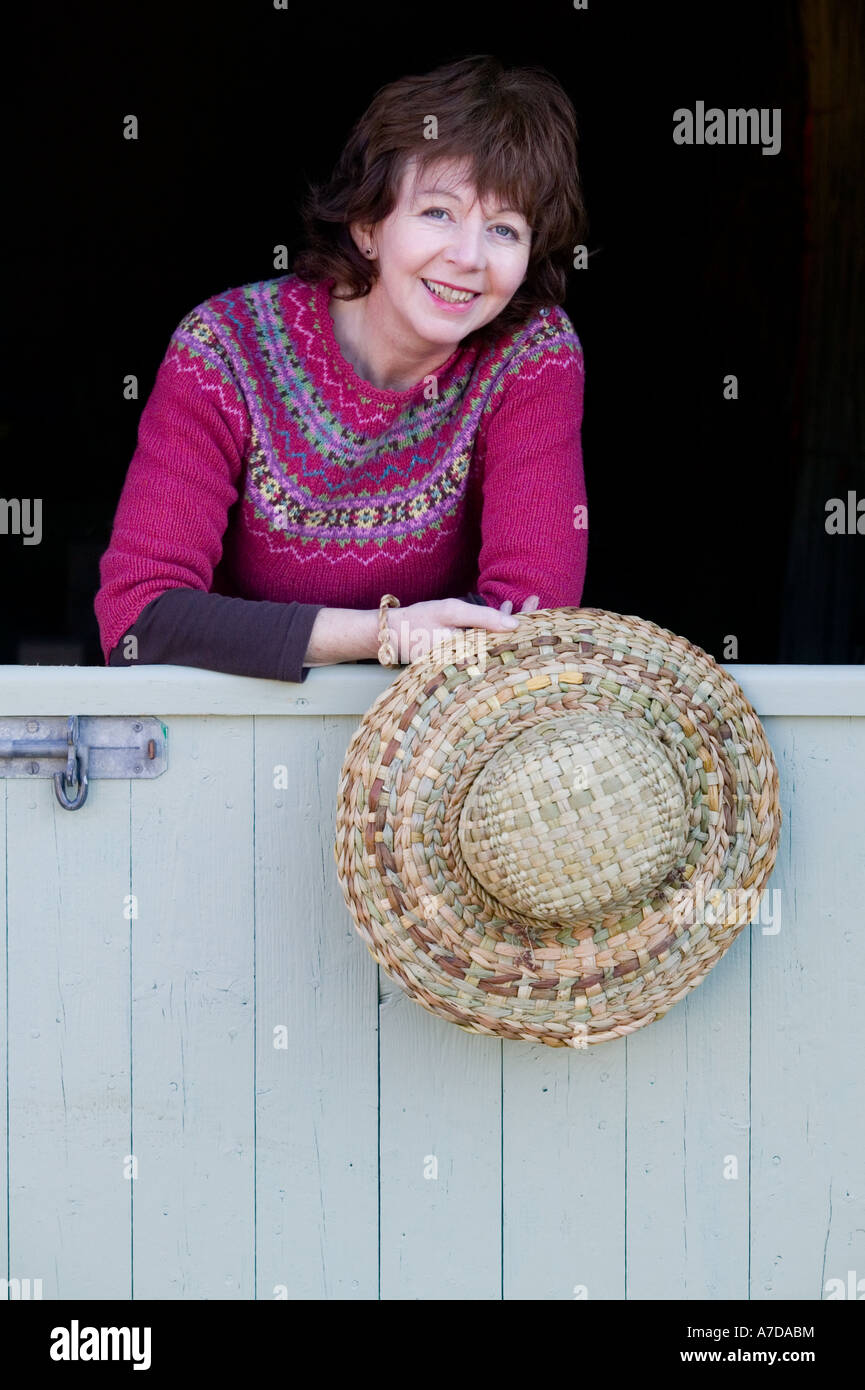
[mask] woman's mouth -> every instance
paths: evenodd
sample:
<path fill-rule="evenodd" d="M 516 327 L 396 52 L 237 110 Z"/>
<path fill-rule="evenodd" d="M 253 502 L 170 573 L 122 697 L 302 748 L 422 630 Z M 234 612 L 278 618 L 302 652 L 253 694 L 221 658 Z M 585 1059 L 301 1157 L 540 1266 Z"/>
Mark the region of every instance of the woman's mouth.
<path fill-rule="evenodd" d="M 440 306 L 452 311 L 460 312 L 468 310 L 476 299 L 480 297 L 479 293 L 455 290 L 438 282 L 421 278 L 422 282 L 429 296 Z"/>

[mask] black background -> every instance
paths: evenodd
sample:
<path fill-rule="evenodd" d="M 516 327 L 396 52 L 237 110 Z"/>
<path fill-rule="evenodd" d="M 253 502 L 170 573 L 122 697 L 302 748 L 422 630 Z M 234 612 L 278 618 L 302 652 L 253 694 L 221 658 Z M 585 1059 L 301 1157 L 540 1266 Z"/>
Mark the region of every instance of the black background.
<path fill-rule="evenodd" d="M 808 345 L 802 321 L 806 178 L 802 149 L 807 97 L 804 47 L 796 3 L 622 5 L 593 0 L 584 13 L 567 0 L 539 0 L 511 11 L 481 0 L 439 7 L 400 3 L 295 5 L 283 12 L 266 0 L 223 3 L 39 6 L 8 50 L 14 97 L 7 124 L 6 349 L 2 411 L 2 496 L 43 497 L 43 542 L 37 547 L 0 535 L 4 617 L 0 661 L 102 663 L 92 604 L 120 490 L 135 446 L 139 417 L 172 332 L 187 310 L 223 289 L 274 275 L 273 246 L 299 244 L 298 200 L 308 181 L 327 175 L 353 122 L 382 83 L 470 53 L 492 52 L 507 62 L 542 64 L 557 76 L 576 103 L 581 135 L 580 164 L 590 221 L 590 270 L 572 273 L 567 307 L 585 352 L 586 386 L 583 444 L 590 512 L 589 563 L 583 603 L 660 621 L 725 660 L 724 637 L 735 635 L 741 662 L 865 660 L 857 585 L 831 596 L 838 622 L 830 642 L 820 624 L 797 624 L 790 607 L 798 602 L 790 546 L 795 478 L 806 465 L 801 444 L 802 372 Z M 782 152 L 764 156 L 760 146 L 676 146 L 672 112 L 700 101 L 708 106 L 782 108 Z M 823 507 L 803 523 L 812 529 L 818 587 L 837 585 L 836 546 L 860 558 L 865 538 L 825 535 Z M 857 486 L 852 455 L 839 456 L 825 498 Z M 738 376 L 739 401 L 721 398 L 726 373 Z M 123 377 L 138 375 L 139 401 L 123 400 Z M 123 118 L 138 116 L 138 141 L 123 139 Z M 71 643 L 54 656 L 35 640 Z"/>

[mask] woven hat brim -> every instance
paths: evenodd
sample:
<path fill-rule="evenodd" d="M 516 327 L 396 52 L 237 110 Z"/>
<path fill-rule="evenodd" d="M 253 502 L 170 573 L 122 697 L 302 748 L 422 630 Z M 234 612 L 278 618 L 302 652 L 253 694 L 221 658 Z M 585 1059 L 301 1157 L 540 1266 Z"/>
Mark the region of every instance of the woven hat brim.
<path fill-rule="evenodd" d="M 352 736 L 339 783 L 334 853 L 343 894 L 358 931 L 376 960 L 426 1009 L 470 1032 L 563 1046 L 584 1046 L 621 1037 L 659 1018 L 702 981 L 753 916 L 775 861 L 780 828 L 777 769 L 761 723 L 737 682 L 703 650 L 649 621 L 596 609 L 558 608 L 520 616 L 519 628 L 505 634 L 483 633 L 483 663 L 470 654 L 438 666 L 430 659 L 411 662 L 375 701 Z M 661 887 L 623 914 L 614 911 L 593 926 L 551 923 L 541 927 L 528 915 L 506 911 L 464 865 L 457 832 L 460 809 L 478 771 L 497 748 L 537 722 L 590 711 L 633 719 L 664 747 L 689 792 L 687 856 Z"/>

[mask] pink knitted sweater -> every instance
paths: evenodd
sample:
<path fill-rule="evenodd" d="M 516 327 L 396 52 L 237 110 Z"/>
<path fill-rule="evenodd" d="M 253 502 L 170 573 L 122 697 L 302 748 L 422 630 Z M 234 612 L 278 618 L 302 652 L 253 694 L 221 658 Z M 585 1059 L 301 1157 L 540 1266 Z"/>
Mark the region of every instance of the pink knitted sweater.
<path fill-rule="evenodd" d="M 276 604 L 376 608 L 383 592 L 395 593 L 402 605 L 476 590 L 490 606 L 510 598 L 516 612 L 529 594 L 538 593 L 541 607 L 580 604 L 586 564 L 585 490 L 580 437 L 583 402 L 583 351 L 563 309 L 542 310 L 522 328 L 485 348 L 459 345 L 437 372 L 407 391 L 380 389 L 361 379 L 339 350 L 328 305 L 332 280 L 313 285 L 288 275 L 230 289 L 203 302 L 184 317 L 172 337 L 140 420 L 138 442 L 122 491 L 94 605 L 105 659 L 149 603 L 172 588 Z"/>

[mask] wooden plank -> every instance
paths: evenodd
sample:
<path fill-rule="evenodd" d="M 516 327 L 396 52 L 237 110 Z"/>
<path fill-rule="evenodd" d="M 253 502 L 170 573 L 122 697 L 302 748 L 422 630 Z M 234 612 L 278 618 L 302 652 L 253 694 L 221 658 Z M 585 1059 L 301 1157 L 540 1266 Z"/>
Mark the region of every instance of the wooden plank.
<path fill-rule="evenodd" d="M 0 1280 L 14 1277 L 9 1267 L 8 1233 L 9 1175 L 7 1156 L 7 1144 L 9 1133 L 7 1120 L 8 1106 L 8 1063 L 7 1040 L 8 1035 L 7 996 L 7 970 L 6 961 L 8 945 L 6 900 L 8 887 L 6 846 L 7 815 L 6 811 L 8 782 L 4 781 L 0 789 L 0 883 L 2 887 L 2 900 L 0 904 Z"/>
<path fill-rule="evenodd" d="M 378 694 L 396 679 L 399 670 L 372 664 L 339 663 L 311 670 L 306 681 L 297 683 L 243 677 L 186 666 L 156 665 L 124 668 L 20 666 L 0 666 L 3 712 L 7 716 L 67 713 L 147 715 L 288 715 L 363 714 Z"/>
<path fill-rule="evenodd" d="M 625 1268 L 624 1164 L 625 1160 L 625 1039 L 576 1050 L 510 1042 L 504 1043 L 504 1299 L 539 1300 L 604 1300 L 624 1298 Z"/>
<path fill-rule="evenodd" d="M 862 798 L 865 767 L 865 725 L 859 720 L 767 720 L 766 729 L 778 764 L 783 806 L 782 851 L 772 885 L 780 893 L 780 931 L 753 938 L 752 1003 L 751 1297 L 758 1300 L 825 1298 L 828 1279 L 865 1278 L 865 1189 L 862 1156 L 865 1146 L 865 1074 L 862 1065 L 862 1020 L 865 1015 L 865 954 L 862 949 L 862 905 L 865 900 L 865 858 L 862 853 Z"/>
<path fill-rule="evenodd" d="M 61 808 L 50 780 L 10 780 L 5 783 L 8 815 L 8 933 L 11 1276 L 42 1279 L 42 1298 L 125 1299 L 131 1292 L 131 1187 L 123 1172 L 130 1139 L 129 986 L 130 923 L 123 914 L 129 887 L 129 783 L 92 783 L 85 804 L 74 812 Z"/>
<path fill-rule="evenodd" d="M 381 1299 L 491 1300 L 502 1297 L 501 1236 L 502 1171 L 501 1040 L 466 1033 L 452 1023 L 427 1013 L 380 969 L 380 1009 Z"/>
<path fill-rule="evenodd" d="M 760 925 L 746 925 L 703 982 L 673 1009 L 682 1009 L 685 1034 L 686 1072 L 683 1102 L 683 1185 L 685 1216 L 684 1297 L 690 1300 L 739 1300 L 748 1298 L 749 1232 L 750 967 L 754 933 Z"/>
<path fill-rule="evenodd" d="M 255 722 L 256 925 L 257 1253 L 259 1299 L 376 1299 L 378 1288 L 378 969 L 356 930 L 340 889 L 333 851 L 338 778 L 356 720 L 258 717 Z"/>
<path fill-rule="evenodd" d="M 627 1079 L 628 1099 L 627 1158 L 628 1299 L 683 1299 L 746 1298 L 748 1262 L 748 1185 L 747 1140 L 748 1098 L 749 930 L 747 926 L 701 984 L 660 1019 L 627 1038 Z"/>
<path fill-rule="evenodd" d="M 159 780 L 132 784 L 132 887 L 138 914 L 133 923 L 132 980 L 133 1152 L 139 1167 L 133 1190 L 134 1298 L 246 1300 L 254 1297 L 253 719 L 249 718 L 169 718 L 169 769 Z"/>
<path fill-rule="evenodd" d="M 627 1259 L 625 1289 L 627 1299 L 681 1299 L 685 1297 L 686 1229 L 684 1110 L 687 1076 L 686 1001 L 682 1001 L 665 1016 L 626 1039 L 627 1114 L 625 1183 Z"/>
<path fill-rule="evenodd" d="M 236 676 L 189 667 L 156 665 L 125 669 L 90 667 L 0 666 L 3 714 L 10 716 L 67 713 L 149 715 L 193 714 L 250 715 L 362 715 L 405 668 L 387 669 L 374 664 L 339 663 L 311 670 L 305 682 L 295 683 Z M 817 666 L 797 665 L 753 665 L 732 663 L 724 668 L 735 678 L 760 715 L 865 716 L 865 667 L 858 665 Z"/>

